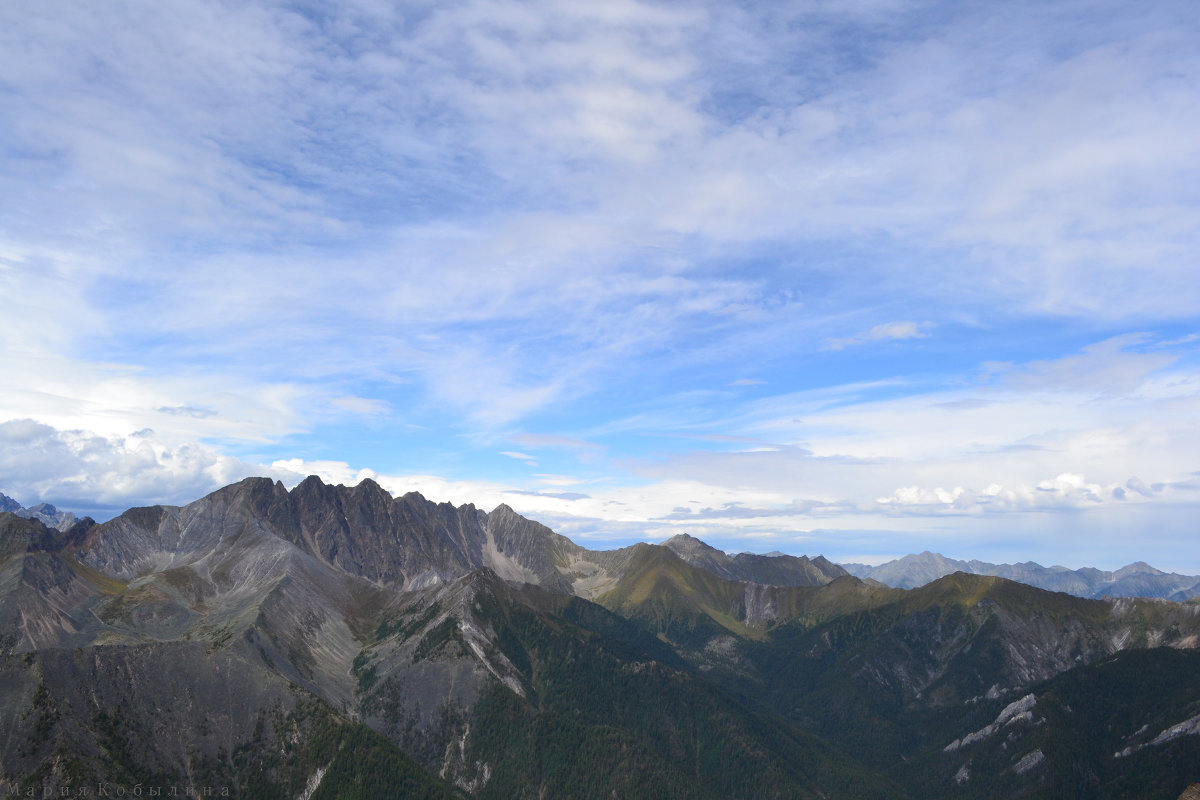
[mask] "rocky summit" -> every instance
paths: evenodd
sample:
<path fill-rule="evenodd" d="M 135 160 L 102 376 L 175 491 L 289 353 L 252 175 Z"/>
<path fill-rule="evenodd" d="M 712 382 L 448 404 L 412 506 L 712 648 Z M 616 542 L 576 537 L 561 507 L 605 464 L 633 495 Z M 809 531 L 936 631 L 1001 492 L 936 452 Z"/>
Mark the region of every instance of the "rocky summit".
<path fill-rule="evenodd" d="M 905 590 L 861 579 L 822 558 L 723 553 L 690 536 L 607 551 L 588 550 L 503 506 L 490 511 L 389 494 L 370 480 L 347 488 L 309 478 L 291 490 L 267 479 L 247 479 L 183 507 L 134 508 L 102 525 L 87 519 L 52 525 L 35 515 L 0 512 L 0 795 L 44 797 L 107 792 L 271 798 L 412 797 L 948 798 L 1177 797 L 1200 776 L 1200 605 L 1159 599 L 1076 597 L 965 569 Z"/>

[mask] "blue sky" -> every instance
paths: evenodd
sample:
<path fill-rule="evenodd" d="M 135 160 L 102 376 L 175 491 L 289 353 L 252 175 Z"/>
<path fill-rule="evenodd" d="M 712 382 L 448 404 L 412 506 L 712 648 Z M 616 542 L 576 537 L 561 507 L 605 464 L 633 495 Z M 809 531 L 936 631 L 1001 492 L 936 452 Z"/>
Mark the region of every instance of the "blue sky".
<path fill-rule="evenodd" d="M 1185 2 L 936 3 L 878 0 L 757 4 L 609 2 L 74 3 L 17 1 L 0 7 L 0 488 L 26 504 L 43 500 L 103 518 L 132 505 L 185 502 L 249 474 L 353 482 L 370 475 L 390 490 L 490 509 L 502 502 L 594 548 L 689 532 L 729 551 L 779 551 L 871 562 L 930 548 L 960 558 L 1116 567 L 1133 560 L 1200 573 L 1200 22 Z"/>

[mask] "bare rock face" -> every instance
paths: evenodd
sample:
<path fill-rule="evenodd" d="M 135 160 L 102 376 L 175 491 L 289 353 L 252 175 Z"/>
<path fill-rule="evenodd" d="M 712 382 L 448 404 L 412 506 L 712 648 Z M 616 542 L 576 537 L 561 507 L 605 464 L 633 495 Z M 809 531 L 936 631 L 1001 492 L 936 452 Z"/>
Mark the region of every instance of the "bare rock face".
<path fill-rule="evenodd" d="M 67 530 L 77 522 L 76 516 L 70 512 L 61 511 L 49 503 L 38 503 L 28 508 L 23 507 L 20 503 L 0 492 L 0 512 L 12 513 L 20 517 L 37 520 L 49 528 L 61 531 Z"/>
<path fill-rule="evenodd" d="M 510 507 L 502 504 L 486 516 L 485 529 L 485 563 L 504 579 L 536 584 L 551 590 L 569 593 L 573 592 L 570 566 L 579 559 L 586 559 L 588 551 L 546 527 L 516 514 Z"/>
<path fill-rule="evenodd" d="M 471 505 L 456 508 L 447 503 L 433 504 L 415 492 L 396 499 L 372 481 L 365 481 L 352 488 L 326 486 L 315 478 L 308 478 L 290 493 L 288 509 L 296 525 L 280 531 L 283 535 L 324 562 L 345 572 L 384 585 L 408 588 L 454 578 L 482 565 L 483 515 Z"/>
<path fill-rule="evenodd" d="M 404 750 L 449 780 L 460 783 L 477 779 L 477 770 L 462 760 L 460 748 L 468 734 L 470 712 L 487 686 L 494 680 L 524 699 L 529 693 L 528 680 L 497 644 L 496 626 L 483 610 L 497 605 L 496 593 L 505 594 L 503 579 L 486 569 L 452 582 L 423 589 L 396 599 L 382 614 L 376 640 L 360 652 L 352 667 L 356 678 L 355 700 L 363 719 L 402 746 Z"/>
<path fill-rule="evenodd" d="M 609 562 L 603 554 L 593 554 L 547 528 L 522 517 L 503 504 L 489 515 L 469 505 L 434 504 L 415 492 L 395 499 L 369 479 L 354 487 L 330 486 L 311 476 L 290 492 L 266 479 L 248 479 L 181 508 L 134 509 L 103 525 L 92 527 L 78 551 L 80 559 L 94 568 L 126 578 L 187 565 L 206 565 L 200 571 L 216 579 L 231 577 L 235 567 L 219 570 L 234 554 L 241 563 L 251 551 L 259 554 L 257 560 L 280 558 L 284 544 L 345 575 L 361 578 L 379 586 L 409 591 L 456 579 L 484 566 L 509 579 L 535 583 L 557 590 L 570 591 L 573 565 L 580 561 Z M 255 567 L 237 566 L 237 575 L 250 578 Z"/>

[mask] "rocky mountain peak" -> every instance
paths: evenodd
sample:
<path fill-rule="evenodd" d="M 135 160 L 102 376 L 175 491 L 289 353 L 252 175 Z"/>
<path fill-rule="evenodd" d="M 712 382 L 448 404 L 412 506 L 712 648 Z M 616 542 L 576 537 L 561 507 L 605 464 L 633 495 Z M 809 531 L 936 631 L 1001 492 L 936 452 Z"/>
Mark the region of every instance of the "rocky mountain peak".
<path fill-rule="evenodd" d="M 1156 789 L 1177 765 L 1199 763 L 1200 655 L 1194 654 L 1200 623 L 1194 607 L 1162 602 L 1086 600 L 961 571 L 909 592 L 860 582 L 821 557 L 724 553 L 690 535 L 608 551 L 591 551 L 501 504 L 490 513 L 407 494 L 395 499 L 372 480 L 348 488 L 313 477 L 290 490 L 270 479 L 247 479 L 187 505 L 134 509 L 83 534 L 58 534 L 35 520 L 0 513 L 0 653 L 25 656 L 0 659 L 0 703 L 7 739 L 0 794 L 21 794 L 67 759 L 54 794 L 76 777 L 154 774 L 177 784 L 236 782 L 237 796 L 300 796 L 383 783 L 377 757 L 387 746 L 475 796 L 755 796 L 948 797 L 1033 795 L 1069 796 L 1079 784 L 1063 752 L 1109 782 L 1095 796 L 1140 796 L 1118 786 L 1125 751 L 1143 750 Z M 420 796 L 393 775 L 373 796 Z M 164 709 L 183 709 L 194 727 L 158 724 Z M 572 772 L 569 785 L 537 766 L 543 755 Z M 340 754 L 376 775 L 338 774 Z M 910 560 L 943 565 L 956 563 L 928 551 Z M 268 758 L 279 786 L 260 791 Z M 312 748 L 286 775 L 277 771 L 306 746 Z M 361 721 L 374 730 L 336 739 Z"/>
<path fill-rule="evenodd" d="M 663 542 L 664 546 L 681 555 L 686 554 L 700 554 L 717 555 L 727 557 L 727 554 L 720 550 L 685 532 L 672 537 Z"/>
<path fill-rule="evenodd" d="M 0 512 L 15 512 L 23 507 L 20 503 L 4 494 L 0 492 Z"/>
<path fill-rule="evenodd" d="M 1162 571 L 1155 568 L 1143 561 L 1138 561 L 1125 566 L 1117 570 L 1113 574 L 1113 579 L 1118 580 L 1135 575 L 1148 575 L 1159 576 L 1167 574 Z"/>
<path fill-rule="evenodd" d="M 41 502 L 27 508 L 14 499 L 0 493 L 0 512 L 13 513 L 21 517 L 29 519 L 35 519 L 49 527 L 64 532 L 76 523 L 77 517 L 71 512 L 61 511 L 49 503 Z"/>
<path fill-rule="evenodd" d="M 743 553 L 732 556 L 684 532 L 667 540 L 662 545 L 691 565 L 705 570 L 728 580 L 780 586 L 812 586 L 825 584 L 835 578 L 846 574 L 845 570 L 823 559 L 811 562 L 806 556 L 770 555 Z"/>

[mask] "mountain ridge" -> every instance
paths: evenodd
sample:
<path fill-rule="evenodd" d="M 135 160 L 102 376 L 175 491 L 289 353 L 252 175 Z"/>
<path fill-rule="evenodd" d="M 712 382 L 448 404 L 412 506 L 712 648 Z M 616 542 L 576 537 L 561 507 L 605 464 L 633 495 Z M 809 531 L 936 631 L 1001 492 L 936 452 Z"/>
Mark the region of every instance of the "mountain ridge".
<path fill-rule="evenodd" d="M 1076 696 L 1106 660 L 1121 665 L 1110 703 L 1120 725 L 1083 755 L 1109 784 L 1128 788 L 1129 768 L 1155 786 L 1182 788 L 1195 779 L 1153 754 L 1200 755 L 1200 735 L 1157 740 L 1137 731 L 1170 729 L 1200 710 L 1200 605 L 1157 600 L 1080 598 L 961 570 L 913 590 L 895 589 L 826 568 L 818 558 L 729 556 L 691 537 L 606 551 L 589 550 L 502 505 L 490 512 L 426 500 L 414 492 L 395 498 L 371 481 L 345 488 L 310 478 L 291 490 L 269 479 L 246 479 L 186 505 L 131 509 L 102 525 L 85 519 L 65 531 L 0 512 L 0 748 L 0 792 L 59 791 L 83 780 L 120 780 L 161 787 L 201 779 L 268 797 L 363 796 L 371 776 L 335 755 L 357 744 L 388 765 L 386 793 L 414 779 L 430 797 L 456 792 L 478 797 L 619 796 L 646 790 L 679 797 L 984 797 L 993 783 L 1011 797 L 1052 797 L 1076 767 L 1056 755 L 1071 728 L 1053 693 Z M 1179 713 L 1151 704 L 1136 684 L 1138 652 L 1180 652 L 1159 671 Z M 205 723 L 157 743 L 154 719 L 178 706 Z M 1025 748 L 1013 758 L 987 750 L 985 730 L 1010 728 Z M 245 697 L 218 748 L 204 733 L 228 715 L 231 692 Z M 93 697 L 79 691 L 84 665 L 121 679 L 99 681 Z M 1141 747 L 1120 764 L 1111 752 Z M 792 583 L 760 583 L 775 574 Z"/>
<path fill-rule="evenodd" d="M 28 508 L 24 507 L 16 500 L 0 492 L 0 512 L 6 512 L 13 513 L 20 517 L 36 519 L 49 527 L 64 531 L 73 526 L 79 518 L 73 512 L 61 511 L 49 503 L 39 502 Z"/>
<path fill-rule="evenodd" d="M 1051 591 L 1060 591 L 1082 597 L 1140 597 L 1159 598 L 1181 601 L 1200 596 L 1200 577 L 1165 572 L 1139 560 L 1111 572 L 1088 567 L 1073 570 L 1062 566 L 1045 567 L 1035 562 L 1023 562 L 1015 564 L 994 564 L 977 560 L 965 561 L 949 558 L 939 553 L 925 551 L 919 554 L 912 554 L 875 566 L 847 562 L 841 566 L 856 577 L 875 580 L 896 588 L 916 588 L 940 577 L 958 571 L 974 574 L 1002 577 Z"/>
<path fill-rule="evenodd" d="M 770 585 L 818 585 L 846 573 L 897 588 L 913 589 L 956 571 L 1003 577 L 1043 589 L 1066 592 L 1081 597 L 1149 597 L 1181 601 L 1200 596 L 1200 576 L 1168 573 L 1139 560 L 1115 570 L 1045 566 L 1031 561 L 1008 564 L 956 559 L 926 550 L 877 565 L 848 562 L 837 564 L 821 556 L 792 556 L 777 552 L 728 554 L 684 532 L 661 542 L 685 560 L 721 577 Z M 519 514 L 503 502 L 489 513 L 468 504 L 456 508 L 448 503 L 431 503 L 415 491 L 395 498 L 369 478 L 349 488 L 352 497 L 364 497 L 373 505 L 377 524 L 389 514 L 384 505 L 407 506 L 396 512 L 391 527 L 409 522 L 426 503 L 436 507 L 443 530 L 474 528 L 473 515 L 484 521 L 479 541 L 459 541 L 457 554 L 440 553 L 462 564 L 476 563 L 486 549 L 488 566 L 511 579 L 553 584 L 562 590 L 593 597 L 614 587 L 613 571 L 629 558 L 630 547 L 592 551 Z M 0 493 L 0 510 L 35 519 L 64 533 L 84 521 L 45 502 L 28 508 Z M 324 520 L 327 527 L 302 544 L 312 553 L 340 562 L 352 557 L 346 553 L 348 519 L 339 527 L 336 520 Z M 313 536 L 314 520 L 306 519 L 308 535 L 297 529 L 296 509 L 269 511 L 280 498 L 264 498 L 266 517 L 292 531 L 298 545 L 305 535 Z M 294 488 L 301 491 L 300 511 L 331 497 L 332 487 L 311 476 Z M 254 487 L 251 493 L 291 495 L 281 484 L 266 478 L 250 478 L 211 493 L 216 495 L 240 486 Z M 382 559 L 372 579 L 390 584 L 398 578 L 401 566 Z M 168 507 L 152 506 L 126 511 L 114 519 L 136 514 L 142 517 Z M 545 552 L 533 553 L 528 548 L 552 540 Z M 530 525 L 544 530 L 536 536 L 529 535 Z M 435 568 L 423 577 L 431 580 L 440 573 Z M 430 567 L 439 559 L 426 552 Z M 505 527 L 497 540 L 496 528 Z M 408 579 L 423 580 L 419 574 Z M 520 563 L 523 557 L 531 566 Z"/>

